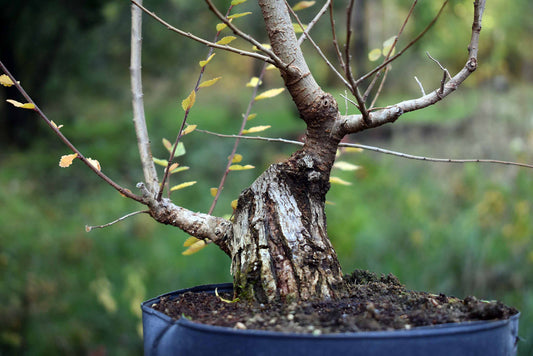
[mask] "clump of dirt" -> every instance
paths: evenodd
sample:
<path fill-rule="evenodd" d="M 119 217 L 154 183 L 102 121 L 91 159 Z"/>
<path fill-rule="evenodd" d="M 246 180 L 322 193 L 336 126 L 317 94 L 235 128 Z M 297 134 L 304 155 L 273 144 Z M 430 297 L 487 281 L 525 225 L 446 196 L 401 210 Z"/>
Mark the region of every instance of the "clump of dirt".
<path fill-rule="evenodd" d="M 231 300 L 233 296 L 229 293 L 222 293 L 218 296 L 208 293 L 195 293 L 189 292 L 179 295 L 176 299 L 162 298 L 153 308 L 166 314 L 175 319 L 185 317 L 198 323 L 244 329 L 253 329 L 285 332 L 323 334 L 330 333 L 408 329 L 415 327 L 467 321 L 505 319 L 517 313 L 516 309 L 504 305 L 500 302 L 478 300 L 474 297 L 468 297 L 462 300 L 454 297 L 406 290 L 396 277 L 392 275 L 378 277 L 374 273 L 358 270 L 345 277 L 347 288 L 344 296 L 336 300 L 315 302 L 275 303 L 262 304 L 242 301 L 230 303 L 221 299 Z"/>

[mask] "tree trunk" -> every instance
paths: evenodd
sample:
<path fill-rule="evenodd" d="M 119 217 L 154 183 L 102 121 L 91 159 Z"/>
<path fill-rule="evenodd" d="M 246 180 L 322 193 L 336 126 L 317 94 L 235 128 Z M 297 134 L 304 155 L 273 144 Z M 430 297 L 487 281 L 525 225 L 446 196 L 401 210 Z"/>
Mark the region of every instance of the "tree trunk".
<path fill-rule="evenodd" d="M 232 272 L 237 295 L 265 302 L 270 300 L 323 299 L 335 298 L 342 289 L 342 272 L 334 249 L 327 236 L 325 209 L 325 196 L 329 188 L 329 175 L 330 165 L 321 165 L 322 158 L 306 152 L 305 148 L 295 153 L 287 162 L 272 165 L 248 188 L 241 193 L 235 215 L 232 241 L 229 243 L 232 257 Z"/>

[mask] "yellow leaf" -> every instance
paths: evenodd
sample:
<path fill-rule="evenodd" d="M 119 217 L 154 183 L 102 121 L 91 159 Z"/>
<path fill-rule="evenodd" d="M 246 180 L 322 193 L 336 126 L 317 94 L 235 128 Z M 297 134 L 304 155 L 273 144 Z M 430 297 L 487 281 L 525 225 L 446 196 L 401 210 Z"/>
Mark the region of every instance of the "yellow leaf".
<path fill-rule="evenodd" d="M 231 6 L 235 6 L 243 3 L 247 1 L 248 0 L 232 0 L 231 2 Z"/>
<path fill-rule="evenodd" d="M 180 172 L 188 170 L 191 167 L 186 166 L 182 166 L 177 168 L 176 168 L 170 171 L 170 174 L 174 174 Z"/>
<path fill-rule="evenodd" d="M 226 28 L 228 26 L 224 23 L 219 23 L 216 25 L 216 29 L 218 33 L 219 32 Z"/>
<path fill-rule="evenodd" d="M 303 24 L 303 30 L 301 25 L 300 27 L 300 24 L 296 23 L 295 23 L 291 24 L 293 25 L 293 30 L 294 28 L 295 33 L 303 33 L 307 27 L 307 25 Z"/>
<path fill-rule="evenodd" d="M 368 59 L 372 62 L 376 61 L 377 60 L 381 57 L 381 49 L 377 48 L 371 50 L 368 55 Z"/>
<path fill-rule="evenodd" d="M 60 160 L 59 165 L 60 167 L 65 168 L 70 166 L 75 158 L 78 156 L 77 153 L 72 154 L 64 155 L 63 155 Z"/>
<path fill-rule="evenodd" d="M 35 105 L 31 103 L 21 103 L 17 101 L 10 99 L 5 100 L 10 103 L 16 107 L 27 109 L 35 109 Z"/>
<path fill-rule="evenodd" d="M 213 188 L 215 187 L 211 188 L 210 189 L 210 193 L 214 198 L 218 192 L 218 188 Z"/>
<path fill-rule="evenodd" d="M 200 68 L 201 67 L 203 67 L 209 63 L 215 55 L 217 53 L 213 53 L 205 60 L 203 60 L 199 61 Z"/>
<path fill-rule="evenodd" d="M 278 95 L 286 89 L 284 88 L 277 88 L 275 89 L 271 89 L 264 92 L 260 94 L 255 97 L 255 100 L 260 100 L 274 97 Z"/>
<path fill-rule="evenodd" d="M 246 129 L 242 131 L 242 134 L 254 133 L 261 132 L 270 128 L 272 126 L 270 125 L 262 125 L 260 126 L 256 126 L 249 129 Z"/>
<path fill-rule="evenodd" d="M 268 50 L 272 49 L 271 48 L 270 44 L 261 44 L 262 47 Z M 258 51 L 259 49 L 258 47 L 254 45 L 252 48 L 253 50 Z"/>
<path fill-rule="evenodd" d="M 15 84 L 13 82 L 6 74 L 2 74 L 1 76 L 0 74 L 0 84 L 4 86 L 9 87 Z"/>
<path fill-rule="evenodd" d="M 239 13 L 231 15 L 230 15 L 226 18 L 230 19 L 233 19 L 246 16 L 252 14 L 252 12 L 242 12 L 244 13 Z"/>
<path fill-rule="evenodd" d="M 99 161 L 91 158 L 87 158 L 87 161 L 99 171 L 101 171 L 101 167 Z"/>
<path fill-rule="evenodd" d="M 226 45 L 230 43 L 231 42 L 237 38 L 234 36 L 226 36 L 215 43 L 221 45 Z"/>
<path fill-rule="evenodd" d="M 338 177 L 331 176 L 329 180 L 330 183 L 335 184 L 345 185 L 347 186 L 352 185 L 352 183 L 344 180 Z"/>
<path fill-rule="evenodd" d="M 199 86 L 199 88 L 201 88 L 208 87 L 214 84 L 219 80 L 222 78 L 220 77 L 216 77 L 216 78 L 202 82 Z"/>
<path fill-rule="evenodd" d="M 236 298 L 232 300 L 229 300 L 221 297 L 218 293 L 218 288 L 215 288 L 215 294 L 222 302 L 230 304 L 235 303 L 239 301 L 239 298 Z"/>
<path fill-rule="evenodd" d="M 251 165 L 244 165 L 234 164 L 236 165 L 231 165 L 229 168 L 230 171 L 234 171 L 247 170 L 255 168 L 255 166 Z"/>
<path fill-rule="evenodd" d="M 292 9 L 295 11 L 297 11 L 308 8 L 314 5 L 315 3 L 315 1 L 301 1 L 294 5 Z"/>
<path fill-rule="evenodd" d="M 197 125 L 187 125 L 187 127 L 182 131 L 182 135 L 185 135 L 190 133 L 194 131 L 197 127 Z"/>
<path fill-rule="evenodd" d="M 390 50 L 396 39 L 396 36 L 393 36 L 383 42 L 383 54 L 386 55 L 387 55 Z M 393 49 L 390 55 L 393 55 L 395 51 L 395 49 Z"/>
<path fill-rule="evenodd" d="M 257 77 L 252 77 L 248 83 L 247 82 L 246 87 L 256 87 L 262 84 L 262 81 Z"/>
<path fill-rule="evenodd" d="M 59 125 L 59 126 L 52 120 L 51 119 L 51 124 L 56 128 L 59 130 L 60 129 L 65 125 Z"/>
<path fill-rule="evenodd" d="M 337 204 L 331 201 L 326 200 L 325 203 L 327 205 L 335 205 Z"/>
<path fill-rule="evenodd" d="M 163 144 L 166 149 L 170 152 L 172 151 L 172 146 L 173 146 L 171 142 L 168 139 L 164 138 L 163 137 L 162 142 Z"/>
<path fill-rule="evenodd" d="M 182 255 L 191 255 L 199 251 L 208 245 L 202 240 L 199 240 L 201 241 L 196 242 L 189 246 L 186 250 L 182 252 Z"/>
<path fill-rule="evenodd" d="M 253 114 L 248 115 L 247 120 L 251 120 L 255 118 L 257 115 L 256 113 L 251 113 Z"/>
<path fill-rule="evenodd" d="M 237 208 L 238 202 L 237 198 L 235 201 L 234 199 L 231 203 L 231 206 L 233 209 L 234 210 L 238 209 Z"/>
<path fill-rule="evenodd" d="M 355 165 L 348 162 L 342 161 L 338 161 L 336 162 L 335 162 L 333 167 L 345 171 L 353 171 L 357 170 L 361 168 L 361 166 Z"/>
<path fill-rule="evenodd" d="M 266 68 L 266 70 L 269 70 L 276 69 L 276 68 L 273 64 L 269 64 Z"/>
<path fill-rule="evenodd" d="M 159 159 L 154 157 L 152 158 L 155 164 L 165 167 L 168 165 L 168 161 L 163 159 Z"/>
<path fill-rule="evenodd" d="M 191 109 L 194 104 L 196 96 L 196 94 L 194 90 L 192 90 L 188 97 L 182 101 L 182 107 L 184 111 L 187 111 Z"/>
<path fill-rule="evenodd" d="M 169 168 L 170 174 L 172 174 L 173 170 L 176 170 L 174 169 L 178 168 L 179 164 L 177 163 L 173 163 Z"/>
<path fill-rule="evenodd" d="M 354 147 L 345 147 L 344 150 L 345 152 L 350 153 L 358 153 L 363 151 L 363 149 L 362 148 Z"/>
<path fill-rule="evenodd" d="M 232 163 L 237 163 L 241 162 L 243 157 L 242 156 L 241 154 L 235 154 L 232 160 Z"/>
<path fill-rule="evenodd" d="M 183 243 L 183 245 L 184 247 L 188 247 L 197 242 L 200 241 L 198 238 L 191 236 Z"/>
<path fill-rule="evenodd" d="M 174 186 L 170 188 L 170 191 L 174 191 L 188 187 L 193 185 L 197 183 L 197 181 L 188 181 L 190 182 L 185 182 Z"/>

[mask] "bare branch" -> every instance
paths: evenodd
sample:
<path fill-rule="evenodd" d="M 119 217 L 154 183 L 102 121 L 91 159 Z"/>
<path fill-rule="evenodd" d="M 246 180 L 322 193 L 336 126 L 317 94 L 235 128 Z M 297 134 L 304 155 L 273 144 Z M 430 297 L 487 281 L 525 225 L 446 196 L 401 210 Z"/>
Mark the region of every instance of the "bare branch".
<path fill-rule="evenodd" d="M 136 134 L 138 147 L 145 181 L 151 191 L 157 192 L 158 186 L 158 180 L 157 173 L 151 152 L 150 141 L 147 130 L 143 100 L 142 79 L 141 71 L 142 55 L 142 12 L 140 8 L 132 4 L 131 9 L 132 16 L 131 35 L 131 59 L 130 66 L 133 113 L 133 118 Z M 142 0 L 138 1 L 142 4 Z"/>
<path fill-rule="evenodd" d="M 303 33 L 298 40 L 298 45 L 301 46 L 301 45 L 305 40 L 307 36 L 310 31 L 327 10 L 329 6 L 330 6 L 332 2 L 331 0 L 327 0 L 323 7 L 321 9 L 313 19 L 307 24 L 307 28 L 304 29 Z"/>
<path fill-rule="evenodd" d="M 375 68 L 363 76 L 359 78 L 356 82 L 358 84 L 365 80 L 374 74 L 382 69 L 387 65 L 398 58 L 400 56 L 408 49 L 422 38 L 429 30 L 439 18 L 444 8 L 448 2 L 448 0 L 446 0 L 443 4 L 439 10 L 437 14 L 433 19 L 426 27 L 423 31 L 410 42 L 400 51 L 397 54 L 385 61 L 380 65 Z M 477 57 L 477 51 L 476 54 Z M 480 0 L 483 1 L 485 0 Z"/>
<path fill-rule="evenodd" d="M 194 35 L 188 32 L 183 31 L 171 25 L 152 12 L 147 9 L 134 0 L 130 1 L 141 9 L 147 14 L 163 25 L 169 30 L 208 46 L 211 47 L 220 49 L 237 54 L 254 58 L 267 62 L 271 64 L 278 65 L 275 61 L 269 57 L 257 53 L 246 51 L 226 45 L 222 45 L 214 43 Z"/>
<path fill-rule="evenodd" d="M 357 132 L 372 127 L 376 127 L 388 123 L 394 122 L 398 117 L 404 113 L 421 109 L 434 104 L 441 100 L 455 90 L 477 67 L 477 49 L 481 27 L 481 21 L 485 0 L 479 0 L 474 2 L 474 16 L 471 41 L 468 47 L 469 51 L 469 57 L 463 69 L 453 77 L 441 88 L 439 88 L 428 94 L 416 99 L 406 100 L 383 109 L 374 111 L 370 113 L 370 125 L 364 121 L 362 115 L 343 116 L 337 123 L 336 131 L 337 129 L 339 134 L 344 134 Z M 427 27 L 421 34 L 426 33 Z M 402 52 L 411 45 L 410 43 Z M 389 60 L 393 60 L 397 55 Z M 436 21 L 437 16 L 432 22 Z"/>
<path fill-rule="evenodd" d="M 216 205 L 223 188 L 231 166 L 237 150 L 241 138 L 237 137 L 234 144 L 231 154 L 229 155 L 227 164 L 224 172 L 218 187 L 217 192 L 210 207 L 208 214 L 212 214 Z M 264 64 L 260 74 L 256 85 L 253 89 L 252 94 L 245 113 L 237 136 L 241 136 L 243 131 L 245 127 L 257 94 L 259 86 L 264 75 L 266 70 L 266 64 Z"/>
<path fill-rule="evenodd" d="M 261 51 L 268 55 L 273 61 L 275 66 L 281 69 L 286 67 L 288 65 L 282 62 L 276 54 L 270 50 L 264 47 L 260 42 L 256 40 L 251 36 L 242 31 L 235 26 L 232 22 L 228 20 L 227 16 L 224 16 L 216 7 L 211 0 L 205 0 L 209 7 L 212 12 L 225 24 L 233 31 L 233 33 L 247 41 L 258 48 Z"/>
<path fill-rule="evenodd" d="M 426 94 L 424 89 L 421 83 L 417 77 L 415 75 L 414 78 L 416 82 L 417 82 L 420 88 L 422 95 L 425 96 Z"/>
<path fill-rule="evenodd" d="M 533 164 L 529 164 L 509 161 L 490 159 L 461 159 L 439 158 L 413 155 L 372 146 L 353 143 L 340 143 L 338 147 L 345 147 L 358 148 L 366 150 L 395 156 L 408 159 L 442 163 L 485 163 L 516 166 L 526 168 L 533 169 Z M 231 135 L 217 133 L 205 130 L 198 129 L 194 131 L 224 138 L 238 138 L 271 142 L 275 142 L 303 146 L 304 142 L 278 138 L 273 138 L 258 136 L 253 136 Z"/>
<path fill-rule="evenodd" d="M 327 65 L 337 76 L 347 87 L 351 89 L 350 84 L 346 80 L 336 69 L 330 62 L 324 54 L 320 48 L 314 41 L 307 32 L 304 31 L 304 26 L 299 18 L 296 13 L 292 9 L 286 0 L 285 1 L 286 5 L 289 11 L 295 18 L 297 22 L 304 32 L 301 38 L 305 36 L 310 42 L 317 52 Z M 297 44 L 299 45 L 301 44 L 300 39 Z"/>
<path fill-rule="evenodd" d="M 223 251 L 229 254 L 227 243 L 228 239 L 232 236 L 233 231 L 231 222 L 225 219 L 198 212 L 193 212 L 185 208 L 173 204 L 170 199 L 164 198 L 159 201 L 155 199 L 151 193 L 146 188 L 142 182 L 136 186 L 143 192 L 143 198 L 150 209 L 150 215 L 157 221 L 161 223 L 178 227 L 184 232 L 200 239 L 207 239 L 218 245 Z"/>
<path fill-rule="evenodd" d="M 16 79 L 0 60 L 0 67 L 5 74 L 11 79 L 17 89 L 29 103 L 33 104 L 35 108 L 32 110 L 36 111 L 40 118 L 49 126 L 65 145 L 76 154 L 79 159 L 90 168 L 93 172 L 123 195 L 136 201 L 143 203 L 143 199 L 141 197 L 134 194 L 128 189 L 122 187 L 109 178 L 109 177 L 99 170 L 92 164 L 88 160 L 60 131 L 51 121 L 27 93 L 22 86 L 18 83 Z"/>
<path fill-rule="evenodd" d="M 409 20 L 418 1 L 419 0 L 414 0 L 405 19 L 400 28 L 400 29 L 395 37 L 394 41 L 385 57 L 384 61 L 388 60 L 393 52 L 406 25 Z M 363 100 L 367 101 L 366 100 L 370 93 L 376 82 L 379 78 L 382 72 L 382 71 L 378 72 L 369 85 L 363 96 Z M 386 79 L 387 73 L 390 69 L 390 66 L 387 66 L 384 71 L 385 73 L 383 78 L 380 84 L 380 87 L 371 104 L 369 108 L 372 108 L 377 99 Z"/>
<path fill-rule="evenodd" d="M 111 222 L 102 225 L 98 225 L 92 226 L 86 225 L 85 228 L 86 232 L 90 232 L 94 229 L 103 228 L 107 227 L 124 220 L 132 216 L 139 214 L 145 213 L 149 213 L 149 210 L 145 210 L 141 211 L 136 211 L 125 215 Z"/>
<path fill-rule="evenodd" d="M 339 62 L 341 67 L 346 73 L 346 65 L 344 61 L 339 47 L 338 42 L 336 35 L 334 16 L 333 7 L 331 2 L 329 6 L 330 24 L 332 32 L 332 40 Z"/>

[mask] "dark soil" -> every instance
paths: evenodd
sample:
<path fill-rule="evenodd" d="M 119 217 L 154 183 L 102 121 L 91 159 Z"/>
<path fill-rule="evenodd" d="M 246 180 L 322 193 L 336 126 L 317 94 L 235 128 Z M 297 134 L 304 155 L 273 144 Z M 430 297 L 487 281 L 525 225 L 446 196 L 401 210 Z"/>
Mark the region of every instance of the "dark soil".
<path fill-rule="evenodd" d="M 345 296 L 337 300 L 316 302 L 276 303 L 262 304 L 242 301 L 230 303 L 221 299 L 231 300 L 234 296 L 229 293 L 220 293 L 218 298 L 215 294 L 187 292 L 174 299 L 163 298 L 151 307 L 177 319 L 184 317 L 199 323 L 243 329 L 255 329 L 288 332 L 322 334 L 327 333 L 408 329 L 415 327 L 467 321 L 505 319 L 517 313 L 516 309 L 508 307 L 499 302 L 478 300 L 474 297 L 468 297 L 463 300 L 449 296 L 409 291 L 392 275 L 378 277 L 366 271 L 356 271 L 351 275 L 345 276 L 348 287 Z"/>

